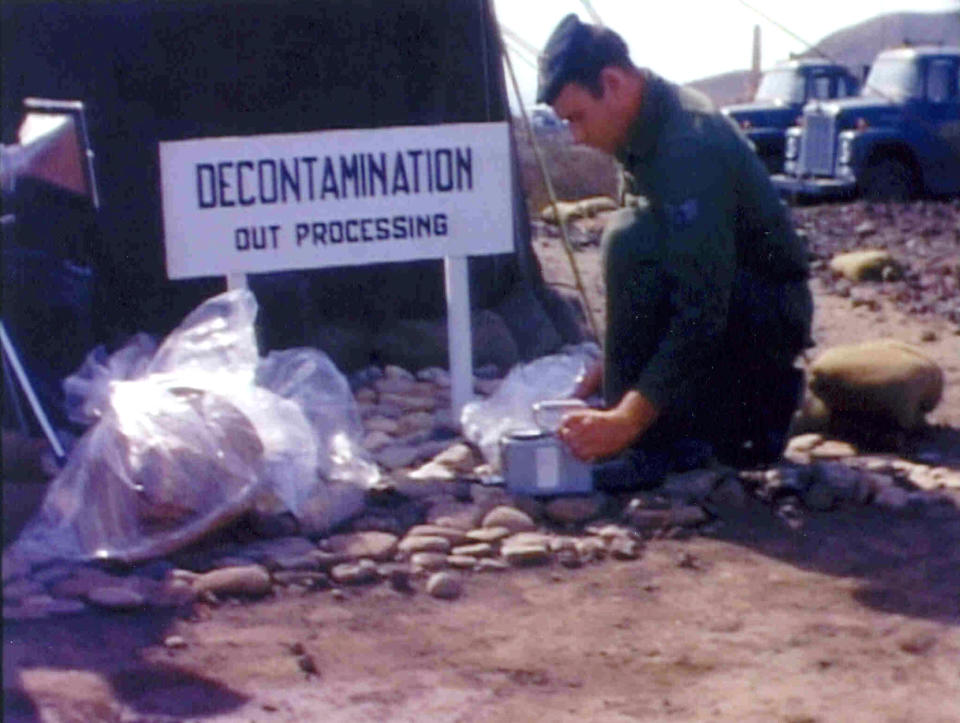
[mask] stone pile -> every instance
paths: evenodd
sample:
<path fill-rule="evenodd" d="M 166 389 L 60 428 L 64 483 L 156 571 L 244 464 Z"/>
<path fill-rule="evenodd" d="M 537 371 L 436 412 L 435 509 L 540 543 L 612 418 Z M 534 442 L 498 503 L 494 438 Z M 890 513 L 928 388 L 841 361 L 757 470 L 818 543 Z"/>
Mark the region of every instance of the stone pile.
<path fill-rule="evenodd" d="M 364 512 L 330 536 L 310 538 L 292 524 L 238 526 L 209 544 L 131 569 L 60 563 L 34 569 L 5 556 L 3 568 L 4 619 L 27 620 L 94 610 L 125 611 L 223 604 L 227 601 L 289 595 L 320 595 L 347 601 L 351 587 L 387 584 L 400 595 L 424 592 L 439 599 L 453 599 L 463 594 L 473 576 L 532 566 L 580 567 L 606 560 L 637 560 L 649 539 L 711 533 L 724 524 L 772 507 L 792 528 L 803 524 L 803 515 L 856 505 L 875 505 L 887 510 L 935 514 L 956 509 L 960 500 L 960 474 L 957 463 L 931 451 L 913 463 L 890 455 L 862 454 L 850 444 L 812 433 L 793 438 L 783 464 L 764 470 L 738 471 L 721 466 L 671 475 L 654 491 L 615 495 L 602 494 L 548 499 L 511 496 L 500 486 L 481 484 L 475 470 L 482 462 L 475 450 L 457 437 L 448 413 L 449 381 L 443 370 L 425 370 L 415 375 L 390 366 L 384 370 L 367 369 L 352 380 L 367 433 L 364 444 L 388 472 L 383 487 L 369 492 Z M 497 382 L 493 370 L 481 370 L 477 391 L 490 394 Z"/>

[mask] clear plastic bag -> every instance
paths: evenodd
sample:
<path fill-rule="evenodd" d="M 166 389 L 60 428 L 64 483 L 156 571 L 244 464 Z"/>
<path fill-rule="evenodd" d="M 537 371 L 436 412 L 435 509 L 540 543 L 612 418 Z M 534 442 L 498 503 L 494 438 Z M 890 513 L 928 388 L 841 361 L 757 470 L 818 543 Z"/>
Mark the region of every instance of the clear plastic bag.
<path fill-rule="evenodd" d="M 312 349 L 275 353 L 263 361 L 258 356 L 253 326 L 257 303 L 248 290 L 235 290 L 210 299 L 191 313 L 146 362 L 147 345 L 141 336 L 111 358 L 91 354 L 79 372 L 72 377 L 75 417 L 94 423 L 73 450 L 63 470 L 53 482 L 38 515 L 17 541 L 18 554 L 34 563 L 52 558 L 84 559 L 97 558 L 134 562 L 168 553 L 190 543 L 252 508 L 276 503 L 300 518 L 308 532 L 322 533 L 357 512 L 363 504 L 363 490 L 380 478 L 376 466 L 364 457 L 359 441 L 359 415 L 345 379 L 323 353 Z"/>
<path fill-rule="evenodd" d="M 578 380 L 589 364 L 600 353 L 595 344 L 589 343 L 566 348 L 563 353 L 546 356 L 512 368 L 495 392 L 489 398 L 466 404 L 460 417 L 464 436 L 479 447 L 484 457 L 494 471 L 500 470 L 499 441 L 503 435 L 516 430 L 534 430 L 540 428 L 533 416 L 533 405 L 538 402 L 571 397 Z"/>

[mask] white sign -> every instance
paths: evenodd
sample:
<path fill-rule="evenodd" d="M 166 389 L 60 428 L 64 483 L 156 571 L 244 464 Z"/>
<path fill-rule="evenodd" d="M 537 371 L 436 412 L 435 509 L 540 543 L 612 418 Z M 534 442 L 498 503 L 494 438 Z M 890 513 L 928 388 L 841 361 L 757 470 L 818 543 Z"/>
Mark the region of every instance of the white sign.
<path fill-rule="evenodd" d="M 160 142 L 160 169 L 168 274 L 171 279 L 313 268 L 509 252 L 513 251 L 513 215 L 508 123 L 499 122 L 331 131 Z"/>

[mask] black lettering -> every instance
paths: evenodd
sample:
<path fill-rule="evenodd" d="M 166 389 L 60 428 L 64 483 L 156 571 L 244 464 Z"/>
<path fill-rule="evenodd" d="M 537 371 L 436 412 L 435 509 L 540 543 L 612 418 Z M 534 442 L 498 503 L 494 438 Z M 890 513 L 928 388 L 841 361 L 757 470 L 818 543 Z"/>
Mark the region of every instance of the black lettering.
<path fill-rule="evenodd" d="M 377 230 L 376 239 L 379 240 L 386 240 L 390 238 L 390 219 L 381 217 L 381 218 L 376 219 L 376 232 Z"/>
<path fill-rule="evenodd" d="M 453 161 L 452 152 L 448 149 L 438 149 L 435 153 L 435 158 L 436 186 L 438 191 L 443 192 L 450 191 L 453 187 Z"/>
<path fill-rule="evenodd" d="M 306 164 L 307 168 L 308 190 L 308 196 L 311 201 L 315 200 L 314 169 L 314 165 L 318 158 L 310 156 L 312 157 L 302 157 L 301 161 Z"/>
<path fill-rule="evenodd" d="M 418 238 L 424 235 L 429 236 L 431 235 L 431 217 L 427 215 L 428 216 L 416 216 L 416 237 Z"/>
<path fill-rule="evenodd" d="M 342 222 L 338 221 L 334 221 L 329 224 L 330 240 L 331 243 L 342 243 L 344 238 L 344 231 Z"/>
<path fill-rule="evenodd" d="M 395 216 L 393 219 L 393 237 L 399 239 L 403 239 L 407 238 L 407 228 L 405 223 L 406 219 L 401 216 Z"/>
<path fill-rule="evenodd" d="M 467 190 L 473 190 L 472 148 L 468 147 L 464 149 L 456 148 L 457 190 L 464 190 L 464 178 L 466 178 L 467 186 Z"/>
<path fill-rule="evenodd" d="M 214 168 L 212 164 L 196 164 L 197 195 L 198 207 L 202 209 L 215 207 L 217 202 L 216 197 L 216 185 Z M 204 194 L 206 189 L 209 194 Z"/>
<path fill-rule="evenodd" d="M 359 223 L 356 219 L 350 219 L 345 223 L 346 235 L 346 240 L 351 243 L 359 241 L 356 230 Z"/>
<path fill-rule="evenodd" d="M 344 198 L 349 197 L 348 188 L 348 182 L 353 181 L 354 197 L 359 197 L 359 173 L 357 159 L 357 155 L 353 154 L 350 158 L 349 164 L 344 156 L 340 156 L 340 168 L 341 182 L 340 184 Z"/>
<path fill-rule="evenodd" d="M 315 246 L 319 244 L 326 245 L 326 224 L 322 222 L 313 223 L 313 243 Z"/>
<path fill-rule="evenodd" d="M 278 246 L 278 231 L 282 226 L 275 224 L 269 227 L 271 232 L 272 248 L 277 250 Z"/>
<path fill-rule="evenodd" d="M 367 154 L 367 162 L 369 167 L 370 187 L 370 196 L 376 196 L 375 180 L 379 179 L 381 188 L 380 195 L 383 196 L 387 195 L 387 188 L 386 153 L 382 152 L 379 155 L 379 165 L 376 158 L 373 154 Z"/>
<path fill-rule="evenodd" d="M 309 224 L 303 223 L 297 223 L 295 226 L 295 239 L 297 247 L 301 247 L 304 239 L 306 239 L 309 234 L 310 230 Z"/>
<path fill-rule="evenodd" d="M 253 162 L 248 160 L 244 160 L 237 163 L 237 183 L 238 197 L 239 201 L 242 206 L 248 206 L 253 205 L 256 201 L 256 197 L 252 195 L 247 197 L 244 192 L 244 178 L 243 173 L 244 169 L 254 170 L 254 166 Z"/>
<path fill-rule="evenodd" d="M 287 189 L 289 188 L 296 201 L 300 202 L 301 197 L 299 164 L 294 159 L 293 166 L 293 172 L 291 173 L 288 163 L 281 159 L 280 164 L 280 190 L 283 202 L 287 203 Z"/>
<path fill-rule="evenodd" d="M 391 194 L 395 195 L 400 192 L 410 194 L 410 189 L 402 154 L 398 151 L 395 158 L 394 176 L 392 182 Z"/>
<path fill-rule="evenodd" d="M 266 248 L 266 231 L 265 227 L 261 226 L 259 228 L 253 227 L 251 229 L 253 237 L 253 241 L 252 244 L 254 249 L 258 250 L 262 250 Z"/>
<path fill-rule="evenodd" d="M 446 236 L 448 232 L 448 220 L 446 214 L 442 213 L 434 214 L 433 221 L 434 219 L 434 236 Z"/>
<path fill-rule="evenodd" d="M 237 204 L 231 199 L 227 199 L 225 195 L 225 190 L 233 188 L 225 176 L 225 169 L 229 168 L 232 169 L 234 164 L 231 162 L 221 162 L 217 164 L 217 179 L 219 187 L 219 202 L 222 207 L 232 207 Z"/>
<path fill-rule="evenodd" d="M 413 189 L 415 193 L 419 193 L 419 178 L 420 174 L 419 163 L 419 157 L 423 154 L 423 150 L 408 150 L 407 153 L 412 159 L 413 173 L 414 182 Z"/>
<path fill-rule="evenodd" d="M 338 189 L 335 171 L 333 163 L 329 157 L 325 157 L 321 192 L 320 199 L 324 200 L 329 192 L 336 199 L 340 199 L 340 190 Z"/>
<path fill-rule="evenodd" d="M 259 197 L 260 202 L 266 204 L 272 204 L 276 203 L 278 199 L 277 178 L 277 172 L 275 163 L 272 159 L 259 160 L 257 165 L 258 169 Z M 265 181 L 265 168 L 269 173 L 269 181 Z M 269 190 L 269 195 L 266 194 Z"/>
<path fill-rule="evenodd" d="M 369 224 L 373 223 L 373 219 L 366 218 L 361 221 L 361 237 L 364 242 L 368 242 L 373 240 L 373 238 L 370 234 L 368 227 Z"/>
<path fill-rule="evenodd" d="M 235 246 L 238 251 L 244 251 L 249 250 L 250 246 L 249 230 L 245 228 L 237 228 L 235 231 Z"/>

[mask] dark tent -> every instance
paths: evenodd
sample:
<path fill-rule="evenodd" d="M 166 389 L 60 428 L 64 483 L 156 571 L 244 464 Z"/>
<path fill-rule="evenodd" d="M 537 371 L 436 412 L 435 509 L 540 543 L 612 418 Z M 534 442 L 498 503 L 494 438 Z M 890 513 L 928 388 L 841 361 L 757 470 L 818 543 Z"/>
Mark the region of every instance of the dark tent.
<path fill-rule="evenodd" d="M 162 140 L 331 129 L 506 120 L 510 116 L 500 56 L 500 39 L 490 0 L 269 0 L 85 2 L 3 2 L 2 6 L 2 115 L 4 143 L 14 142 L 25 96 L 84 101 L 102 206 L 89 224 L 69 203 L 50 204 L 47 191 L 24 185 L 15 242 L 66 256 L 82 255 L 94 271 L 93 338 L 109 344 L 138 329 L 162 336 L 202 299 L 224 289 L 222 279 L 170 282 L 165 278 L 157 144 Z M 348 368 L 371 360 L 389 362 L 390 352 L 375 339 L 404 320 L 426 323 L 443 318 L 445 309 L 441 261 L 432 261 L 256 276 L 251 283 L 261 304 L 262 341 L 266 347 L 332 343 L 360 330 L 367 343 L 346 344 L 337 361 Z M 522 191 L 515 187 L 515 254 L 470 259 L 472 307 L 494 311 L 513 337 L 518 358 L 533 358 L 581 336 L 570 305 L 544 286 L 532 246 Z M 76 351 L 65 348 L 61 373 L 79 362 Z"/>

